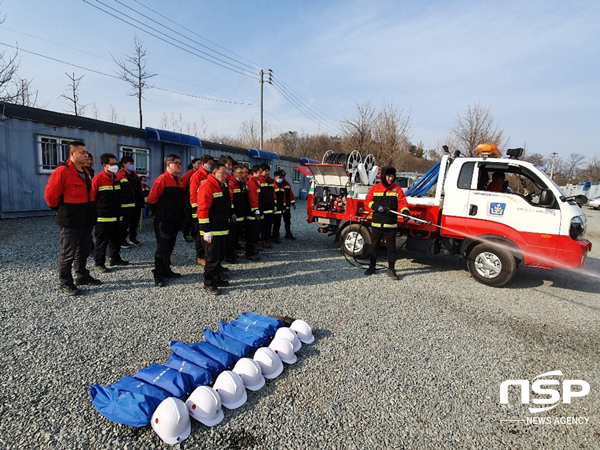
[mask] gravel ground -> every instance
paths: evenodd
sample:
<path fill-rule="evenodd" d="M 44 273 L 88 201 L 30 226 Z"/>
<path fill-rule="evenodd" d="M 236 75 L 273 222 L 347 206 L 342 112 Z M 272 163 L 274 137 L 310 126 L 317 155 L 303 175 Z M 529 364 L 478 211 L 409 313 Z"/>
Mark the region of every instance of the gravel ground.
<path fill-rule="evenodd" d="M 305 202 L 300 202 L 293 229 L 298 241 L 286 242 L 262 253 L 264 260 L 233 267 L 231 285 L 218 297 L 208 296 L 201 288 L 201 269 L 194 264 L 193 245 L 178 239 L 173 258 L 174 269 L 185 275 L 162 289 L 153 287 L 151 272 L 154 247 L 150 221 L 144 221 L 143 246 L 122 251 L 122 256 L 135 264 L 98 276 L 105 284 L 85 289 L 84 295 L 72 298 L 58 294 L 56 264 L 59 231 L 50 217 L 0 221 L 1 362 L 0 443 L 1 448 L 102 448 L 141 449 L 166 448 L 149 427 L 136 429 L 112 423 L 95 412 L 87 392 L 89 384 L 109 384 L 152 363 L 162 363 L 169 357 L 169 340 L 201 341 L 203 328 L 216 329 L 219 319 L 232 320 L 245 310 L 302 318 L 312 325 L 316 339 L 314 344 L 300 348 L 298 363 L 286 367 L 282 375 L 257 392 L 249 392 L 247 403 L 235 411 L 225 411 L 225 421 L 211 429 L 193 421 L 191 435 L 181 448 L 331 449 L 398 448 L 448 449 L 461 448 L 600 448 L 600 258 L 600 212 L 586 209 L 593 249 L 585 268 L 579 271 L 522 269 L 506 288 L 489 288 L 474 281 L 457 258 L 416 256 L 402 252 L 397 264 L 400 281 L 392 281 L 382 272 L 368 278 L 348 264 L 330 237 L 316 233 L 316 226 L 305 224 Z M 529 379 L 552 370 L 562 370 L 566 379 L 585 379 L 591 386 L 590 394 L 546 413 L 551 417 L 588 417 L 585 425 L 534 425 L 500 420 L 522 419 L 530 414 L 512 393 L 509 405 L 499 405 L 499 384 L 506 379 Z"/>

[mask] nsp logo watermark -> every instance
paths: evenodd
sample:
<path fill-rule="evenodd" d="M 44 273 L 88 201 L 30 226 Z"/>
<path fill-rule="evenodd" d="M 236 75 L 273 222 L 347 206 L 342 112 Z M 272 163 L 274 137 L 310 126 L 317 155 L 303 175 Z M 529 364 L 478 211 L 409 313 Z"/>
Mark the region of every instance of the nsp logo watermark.
<path fill-rule="evenodd" d="M 509 392 L 509 386 L 520 386 L 520 396 L 521 404 L 532 404 L 540 406 L 528 407 L 530 414 L 536 414 L 551 410 L 562 403 L 570 404 L 574 398 L 586 396 L 590 391 L 590 387 L 589 383 L 583 380 L 562 380 L 562 386 L 558 379 L 548 377 L 562 377 L 563 373 L 559 370 L 544 373 L 537 376 L 530 382 L 527 380 L 506 380 L 500 384 L 500 404 L 508 404 Z M 550 417 L 539 418 L 527 418 L 527 423 L 543 424 L 544 423 L 549 424 L 553 422 Z M 584 423 L 584 420 L 562 420 L 568 418 L 556 417 L 554 423 L 568 424 L 573 423 Z M 568 419 L 584 419 L 587 424 L 587 418 L 574 418 L 569 417 Z M 525 421 L 525 419 L 519 419 L 518 421 Z M 530 390 L 534 394 L 532 397 Z"/>

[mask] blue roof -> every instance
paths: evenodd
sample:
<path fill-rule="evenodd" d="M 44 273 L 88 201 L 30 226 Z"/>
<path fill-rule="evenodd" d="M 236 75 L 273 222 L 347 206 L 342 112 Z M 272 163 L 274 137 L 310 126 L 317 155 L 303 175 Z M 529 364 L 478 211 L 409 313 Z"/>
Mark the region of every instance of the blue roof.
<path fill-rule="evenodd" d="M 173 143 L 182 145 L 193 146 L 197 146 L 201 147 L 202 145 L 201 141 L 197 137 L 193 136 L 169 131 L 156 129 L 150 127 L 146 127 L 146 141 L 159 141 Z"/>
<path fill-rule="evenodd" d="M 253 148 L 249 148 L 248 151 L 250 157 L 252 157 L 266 159 L 272 160 L 273 159 L 279 159 L 279 155 L 277 153 Z"/>
<path fill-rule="evenodd" d="M 311 164 L 316 164 L 320 163 L 320 161 L 304 157 L 302 157 L 300 158 L 300 162 L 302 165 Z"/>

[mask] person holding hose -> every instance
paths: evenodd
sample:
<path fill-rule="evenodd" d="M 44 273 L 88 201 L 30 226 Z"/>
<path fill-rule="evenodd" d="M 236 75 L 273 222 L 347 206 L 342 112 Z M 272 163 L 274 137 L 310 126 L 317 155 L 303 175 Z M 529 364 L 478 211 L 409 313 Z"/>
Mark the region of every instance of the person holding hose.
<path fill-rule="evenodd" d="M 394 183 L 396 171 L 394 167 L 384 167 L 381 171 L 381 182 L 371 187 L 366 197 L 365 202 L 368 208 L 373 209 L 372 220 L 372 231 L 371 236 L 372 246 L 370 250 L 370 264 L 364 275 L 370 276 L 376 272 L 376 264 L 378 249 L 383 237 L 386 242 L 388 265 L 387 275 L 393 279 L 398 279 L 395 269 L 396 255 L 396 236 L 398 224 L 396 215 L 392 211 L 400 212 L 405 215 L 404 222 L 408 221 L 409 208 L 405 196 L 402 190 L 398 185 Z"/>

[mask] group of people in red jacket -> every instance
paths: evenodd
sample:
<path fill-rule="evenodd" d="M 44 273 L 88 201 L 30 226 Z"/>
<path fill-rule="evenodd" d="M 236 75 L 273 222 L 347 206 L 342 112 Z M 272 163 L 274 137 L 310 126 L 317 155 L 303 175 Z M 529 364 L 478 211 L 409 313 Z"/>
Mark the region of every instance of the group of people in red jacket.
<path fill-rule="evenodd" d="M 221 156 L 217 162 L 210 154 L 194 159 L 189 170 L 181 177 L 181 158 L 171 153 L 164 158 L 165 172 L 155 179 L 151 189 L 147 188 L 135 171 L 132 158 L 126 155 L 118 164 L 115 155 L 105 153 L 99 158 L 103 170 L 94 177 L 91 160 L 83 141 L 69 142 L 69 158 L 55 169 L 49 178 L 45 191 L 45 199 L 48 205 L 57 212 L 55 220 L 59 227 L 61 246 L 58 259 L 60 291 L 68 295 L 77 295 L 81 293 L 78 286 L 102 284 L 86 269 L 86 261 L 93 250 L 96 271 L 102 273 L 109 271 L 105 264 L 107 248 L 109 253 L 108 266 L 129 265 L 120 255 L 120 249 L 140 244 L 136 236 L 141 211 L 146 201 L 152 212 L 156 242 L 155 261 L 153 273 L 155 286 L 164 287 L 167 279 L 182 276 L 171 269 L 171 257 L 179 230 L 183 227 L 184 241 L 195 242 L 197 263 L 204 266 L 204 287 L 210 294 L 220 294 L 219 288 L 228 285 L 228 270 L 222 263 L 238 264 L 240 251 L 248 260 L 257 261 L 259 251 L 281 242 L 279 233 L 282 217 L 285 223 L 286 239 L 295 240 L 291 230 L 291 208 L 295 209 L 295 201 L 292 190 L 282 170 L 275 171 L 273 180 L 270 176 L 270 167 L 266 164 L 249 167 L 237 163 L 229 156 Z M 92 231 L 95 227 L 96 243 L 92 242 Z M 244 238 L 244 249 L 239 245 Z"/>

